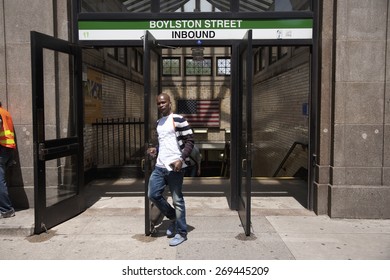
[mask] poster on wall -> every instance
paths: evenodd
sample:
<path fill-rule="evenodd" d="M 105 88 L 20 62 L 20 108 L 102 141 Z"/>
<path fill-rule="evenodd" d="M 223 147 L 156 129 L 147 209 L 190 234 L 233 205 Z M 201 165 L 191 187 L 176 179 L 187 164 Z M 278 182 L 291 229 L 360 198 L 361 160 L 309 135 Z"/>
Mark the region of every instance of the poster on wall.
<path fill-rule="evenodd" d="M 102 73 L 92 69 L 88 68 L 86 74 L 86 79 L 83 79 L 84 106 L 85 116 L 85 123 L 90 124 L 96 122 L 96 119 L 102 118 Z"/>

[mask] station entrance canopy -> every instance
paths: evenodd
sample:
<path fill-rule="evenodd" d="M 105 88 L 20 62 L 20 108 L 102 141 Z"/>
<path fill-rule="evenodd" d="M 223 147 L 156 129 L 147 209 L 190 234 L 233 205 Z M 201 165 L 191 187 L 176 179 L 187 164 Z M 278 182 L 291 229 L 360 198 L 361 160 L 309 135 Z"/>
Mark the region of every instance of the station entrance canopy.
<path fill-rule="evenodd" d="M 78 22 L 79 34 L 79 41 L 126 40 L 139 40 L 148 30 L 157 40 L 241 40 L 248 30 L 252 30 L 254 40 L 293 39 L 312 39 L 313 27 L 313 20 L 311 19 L 252 19 L 177 19 L 175 20 L 143 20 L 109 21 L 81 20 Z"/>

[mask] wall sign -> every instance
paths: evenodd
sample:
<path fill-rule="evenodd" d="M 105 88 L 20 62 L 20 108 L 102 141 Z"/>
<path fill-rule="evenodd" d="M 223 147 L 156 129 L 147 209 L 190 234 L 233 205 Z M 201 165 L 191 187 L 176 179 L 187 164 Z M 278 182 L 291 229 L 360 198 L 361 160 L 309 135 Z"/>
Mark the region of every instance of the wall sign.
<path fill-rule="evenodd" d="M 156 39 L 165 40 L 227 40 L 242 39 L 248 29 L 253 29 L 253 39 L 312 39 L 312 35 L 313 19 L 292 19 L 276 20 L 272 19 L 268 20 L 244 19 L 181 19 L 179 20 L 161 20 L 139 21 L 78 21 L 79 33 L 79 41 L 106 40 L 140 40 L 147 29 Z"/>

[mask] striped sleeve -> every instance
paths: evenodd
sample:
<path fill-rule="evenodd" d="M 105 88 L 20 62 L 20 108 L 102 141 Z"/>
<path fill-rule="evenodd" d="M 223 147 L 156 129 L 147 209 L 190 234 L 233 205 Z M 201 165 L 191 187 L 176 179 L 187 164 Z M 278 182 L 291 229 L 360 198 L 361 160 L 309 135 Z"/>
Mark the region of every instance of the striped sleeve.
<path fill-rule="evenodd" d="M 176 132 L 176 136 L 178 140 L 179 145 L 182 152 L 182 158 L 186 160 L 187 162 L 189 159 L 189 155 L 190 155 L 194 145 L 193 132 L 189 124 L 183 116 L 175 114 L 173 116 Z"/>

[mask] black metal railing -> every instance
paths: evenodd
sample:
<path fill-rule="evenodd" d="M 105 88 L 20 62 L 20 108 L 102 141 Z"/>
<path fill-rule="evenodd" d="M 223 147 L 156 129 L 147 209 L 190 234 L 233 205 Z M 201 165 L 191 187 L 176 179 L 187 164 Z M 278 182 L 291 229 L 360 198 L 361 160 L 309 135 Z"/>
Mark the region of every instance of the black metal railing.
<path fill-rule="evenodd" d="M 121 166 L 131 164 L 140 165 L 143 156 L 144 134 L 144 123 L 140 118 L 136 119 L 124 118 L 114 118 L 110 119 L 106 118 L 107 119 L 97 119 L 95 123 L 92 124 L 94 129 L 95 141 L 95 161 L 96 166 Z"/>
<path fill-rule="evenodd" d="M 308 146 L 309 145 L 301 142 L 295 141 L 290 148 L 280 164 L 276 170 L 273 175 L 273 177 L 277 177 L 278 174 L 283 167 L 287 160 L 290 156 L 296 147 L 297 146 L 299 145 L 302 146 L 303 149 L 306 149 Z"/>

